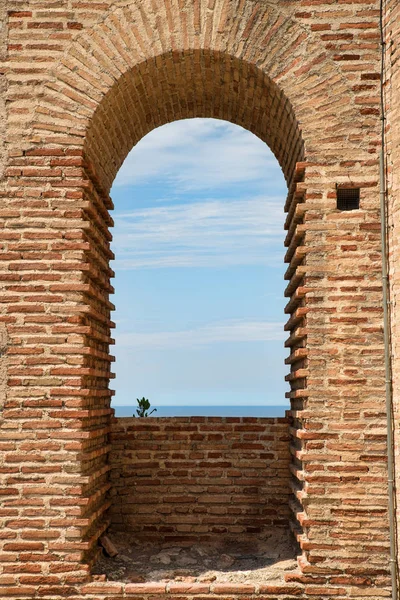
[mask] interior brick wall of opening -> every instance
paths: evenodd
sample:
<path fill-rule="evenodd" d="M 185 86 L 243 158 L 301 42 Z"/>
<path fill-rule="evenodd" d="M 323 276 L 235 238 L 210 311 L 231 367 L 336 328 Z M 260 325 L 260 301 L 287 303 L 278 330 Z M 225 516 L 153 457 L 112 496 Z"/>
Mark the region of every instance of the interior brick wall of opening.
<path fill-rule="evenodd" d="M 242 534 L 259 533 L 272 527 L 289 527 L 290 470 L 289 429 L 288 419 L 195 417 L 189 418 L 156 418 L 151 419 L 117 418 L 112 422 L 110 465 L 112 507 L 110 511 L 112 530 L 128 531 L 140 539 L 195 541 L 200 538 L 206 539 L 225 534 L 235 538 Z"/>
<path fill-rule="evenodd" d="M 113 178 L 132 145 L 153 128 L 181 117 L 220 117 L 248 128 L 268 144 L 279 160 L 289 185 L 286 222 L 288 382 L 290 386 L 291 524 L 301 547 L 295 597 L 383 599 L 390 595 L 385 394 L 383 358 L 379 193 L 380 89 L 379 0 L 211 0 L 0 0 L 0 90 L 0 151 L 1 197 L 0 398 L 1 496 L 0 581 L 4 597 L 76 598 L 158 593 L 108 584 L 87 584 L 99 537 L 110 523 L 110 473 L 112 303 L 110 234 L 112 202 L 108 194 Z M 398 44 L 397 0 L 385 2 L 393 42 L 389 76 L 392 166 L 398 165 L 398 65 L 394 51 Z M 336 209 L 336 187 L 347 183 L 361 187 L 361 210 L 342 213 Z M 398 185 L 392 176 L 392 298 L 397 302 L 397 217 Z M 398 343 L 394 341 L 395 377 L 398 370 Z M 290 592 L 269 590 L 270 598 Z M 393 311 L 394 338 L 399 327 Z"/>

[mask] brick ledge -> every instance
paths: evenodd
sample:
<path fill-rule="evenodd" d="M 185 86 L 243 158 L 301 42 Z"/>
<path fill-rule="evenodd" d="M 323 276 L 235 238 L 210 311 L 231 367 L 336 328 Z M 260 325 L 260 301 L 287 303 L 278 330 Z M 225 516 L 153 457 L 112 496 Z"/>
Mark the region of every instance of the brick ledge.
<path fill-rule="evenodd" d="M 122 594 L 126 597 L 140 595 L 167 594 L 178 594 L 201 595 L 210 594 L 215 595 L 238 594 L 256 595 L 263 594 L 289 595 L 297 598 L 302 595 L 304 588 L 301 584 L 291 585 L 279 585 L 227 583 L 212 584 L 200 583 L 169 583 L 165 584 L 157 583 L 145 583 L 141 584 L 110 582 L 93 582 L 82 586 L 81 592 L 88 595 L 95 594 L 119 595 Z"/>

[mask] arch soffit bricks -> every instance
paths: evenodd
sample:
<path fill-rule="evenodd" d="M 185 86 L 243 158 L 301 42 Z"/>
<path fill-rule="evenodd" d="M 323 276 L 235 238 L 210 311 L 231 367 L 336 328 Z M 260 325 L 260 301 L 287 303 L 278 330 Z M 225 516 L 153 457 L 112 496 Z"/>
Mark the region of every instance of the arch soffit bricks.
<path fill-rule="evenodd" d="M 179 13 L 177 3 L 158 0 L 147 3 L 136 1 L 122 2 L 109 11 L 102 21 L 78 35 L 57 64 L 41 91 L 30 131 L 33 139 L 37 144 L 56 143 L 84 149 L 107 191 L 125 157 L 135 143 L 151 129 L 168 121 L 193 116 L 216 116 L 241 124 L 266 141 L 277 157 L 288 180 L 294 162 L 299 159 L 318 133 L 328 119 L 337 135 L 345 125 L 344 111 L 350 118 L 358 119 L 358 113 L 348 96 L 345 112 L 342 106 L 347 83 L 340 69 L 314 37 L 285 11 L 277 8 L 275 2 L 268 2 L 261 7 L 255 2 L 217 2 L 213 11 L 202 10 L 200 4 L 197 14 L 193 8 Z M 235 114 L 226 110 L 219 113 L 201 106 L 185 111 L 170 111 L 169 117 L 160 113 L 160 100 L 152 116 L 147 112 L 145 121 L 127 138 L 108 136 L 99 136 L 95 146 L 93 139 L 101 118 L 109 130 L 126 132 L 133 105 L 142 108 L 146 92 L 148 107 L 161 90 L 164 103 L 172 102 L 177 89 L 178 75 L 183 90 L 185 77 L 192 75 L 196 63 L 215 66 L 214 95 L 220 93 L 217 77 L 222 73 L 227 79 L 236 101 L 244 100 L 243 91 L 248 81 L 236 77 L 244 72 L 251 77 L 257 94 L 274 101 L 277 114 L 267 114 L 268 106 L 261 104 L 259 109 L 264 111 L 263 124 L 252 122 Z M 266 130 L 266 121 L 272 121 L 277 115 L 282 119 L 280 139 Z M 172 66 L 164 79 L 164 88 L 156 83 L 162 70 L 166 71 L 168 64 Z M 107 170 L 99 161 L 101 154 L 110 166 Z M 117 95 L 120 101 L 118 111 L 112 111 Z M 243 11 L 243 18 L 237 19 L 235 9 Z M 340 104 L 340 121 L 336 115 Z M 176 72 L 180 63 L 181 73 Z"/>

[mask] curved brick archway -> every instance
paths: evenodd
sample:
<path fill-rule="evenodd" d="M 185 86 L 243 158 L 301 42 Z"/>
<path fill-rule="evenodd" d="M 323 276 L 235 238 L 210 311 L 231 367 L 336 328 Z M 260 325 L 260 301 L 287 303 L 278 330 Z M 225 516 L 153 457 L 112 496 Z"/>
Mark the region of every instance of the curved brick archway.
<path fill-rule="evenodd" d="M 386 490 L 383 352 L 382 343 L 377 149 L 379 145 L 377 18 L 376 2 L 342 2 L 340 11 L 328 1 L 312 8 L 307 0 L 269 3 L 243 2 L 114 1 L 62 3 L 48 12 L 27 0 L 19 11 L 11 11 L 9 32 L 6 184 L 4 195 L 9 201 L 3 232 L 6 292 L 3 321 L 8 348 L 8 375 L 2 425 L 6 447 L 5 560 L 21 563 L 21 572 L 3 571 L 16 585 L 51 586 L 24 592 L 48 597 L 77 592 L 95 552 L 97 538 L 107 526 L 110 416 L 110 301 L 110 185 L 129 150 L 146 132 L 168 121 L 193 116 L 224 118 L 247 128 L 269 144 L 281 164 L 290 188 L 287 204 L 288 340 L 292 411 L 291 435 L 293 527 L 301 547 L 295 594 L 363 597 L 364 589 L 374 583 L 377 599 L 387 593 L 388 528 Z M 336 210 L 336 185 L 348 183 L 361 186 L 361 210 L 343 214 Z M 35 62 L 33 81 L 18 71 L 22 60 Z M 32 572 L 24 580 L 23 570 L 32 560 L 40 563 L 40 573 Z M 108 594 L 88 587 L 84 594 Z M 22 98 L 17 83 L 27 91 Z"/>
<path fill-rule="evenodd" d="M 63 56 L 55 64 L 25 118 L 21 120 L 21 128 L 28 127 L 28 137 L 39 145 L 43 142 L 84 148 L 85 156 L 95 164 L 99 163 L 98 150 L 105 151 L 104 164 L 97 169 L 105 192 L 109 190 L 122 161 L 135 143 L 153 128 L 171 120 L 208 114 L 243 125 L 265 141 L 276 155 L 287 179 L 293 174 L 294 162 L 307 148 L 308 161 L 323 148 L 325 167 L 335 160 L 332 156 L 334 142 L 345 141 L 356 148 L 359 144 L 347 126 L 352 123 L 364 124 L 369 113 L 353 94 L 343 96 L 351 84 L 327 48 L 332 37 L 326 33 L 326 44 L 321 45 L 321 40 L 308 35 L 308 28 L 288 11 L 270 1 L 261 9 L 256 2 L 247 2 L 240 24 L 235 17 L 235 7 L 219 3 L 213 11 L 191 6 L 181 12 L 176 4 L 157 0 L 148 12 L 141 3 L 131 2 L 111 3 L 110 10 L 92 27 L 79 34 Z M 371 139 L 363 149 L 365 160 L 374 146 Z M 106 136 L 97 129 L 109 125 Z M 94 138 L 101 147 L 90 148 Z M 319 149 L 313 146 L 314 137 L 318 137 Z M 329 124 L 322 136 L 322 124 Z M 121 122 L 130 124 L 122 131 Z M 118 132 L 118 140 L 109 139 Z"/>
<path fill-rule="evenodd" d="M 282 91 L 267 75 L 253 65 L 224 53 L 200 50 L 192 50 L 184 52 L 170 52 L 141 63 L 121 76 L 106 95 L 94 114 L 87 131 L 84 148 L 84 156 L 105 193 L 109 190 L 118 170 L 130 149 L 149 131 L 171 121 L 194 117 L 220 118 L 242 126 L 256 134 L 271 148 L 280 163 L 288 183 L 292 181 L 296 163 L 303 160 L 304 152 L 301 132 L 291 104 Z"/>
<path fill-rule="evenodd" d="M 150 130 L 172 120 L 193 117 L 221 118 L 246 127 L 266 142 L 278 158 L 290 187 L 287 205 L 289 281 L 288 295 L 294 299 L 288 310 L 294 317 L 296 328 L 290 322 L 287 329 L 296 333 L 287 345 L 292 349 L 293 374 L 292 379 L 294 406 L 302 407 L 305 396 L 305 378 L 302 372 L 306 359 L 306 336 L 299 333 L 306 313 L 304 295 L 299 286 L 301 279 L 292 276 L 304 260 L 304 252 L 299 243 L 304 237 L 303 233 L 294 230 L 304 219 L 305 188 L 302 183 L 304 176 L 304 146 L 300 129 L 291 104 L 277 84 L 255 66 L 221 52 L 193 50 L 186 52 L 170 52 L 142 62 L 119 77 L 104 96 L 88 122 L 82 149 L 69 150 L 76 158 L 54 158 L 58 152 L 66 154 L 60 145 L 53 153 L 53 164 L 81 167 L 81 181 L 77 180 L 76 191 L 69 191 L 69 197 L 82 207 L 83 230 L 80 237 L 85 249 L 82 272 L 71 273 L 71 281 L 58 290 L 82 292 L 78 309 L 84 313 L 73 332 L 83 334 L 84 355 L 80 369 L 61 368 L 55 372 L 61 375 L 82 375 L 71 384 L 76 386 L 78 396 L 85 392 L 85 398 L 79 402 L 79 407 L 88 411 L 88 420 L 81 423 L 85 429 L 97 428 L 97 439 L 91 443 L 92 452 L 81 457 L 80 468 L 91 476 L 96 485 L 87 491 L 88 501 L 95 504 L 86 509 L 103 521 L 83 533 L 85 540 L 95 531 L 87 545 L 87 561 L 91 561 L 97 538 L 108 524 L 104 516 L 110 502 L 107 498 L 107 453 L 103 451 L 109 423 L 110 383 L 110 361 L 109 350 L 112 306 L 109 301 L 111 271 L 108 264 L 111 257 L 109 226 L 113 223 L 107 211 L 113 206 L 108 191 L 119 168 L 130 149 Z M 42 113 L 39 107 L 34 124 L 35 132 L 40 133 L 46 127 Z M 40 150 L 27 151 L 29 155 L 41 154 Z M 295 514 L 300 507 L 294 505 Z"/>

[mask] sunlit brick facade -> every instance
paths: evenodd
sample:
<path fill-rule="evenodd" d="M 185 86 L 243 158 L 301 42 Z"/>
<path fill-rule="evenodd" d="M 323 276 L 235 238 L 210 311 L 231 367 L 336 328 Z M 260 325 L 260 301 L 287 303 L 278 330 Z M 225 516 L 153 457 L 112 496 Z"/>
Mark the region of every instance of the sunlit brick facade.
<path fill-rule="evenodd" d="M 110 187 L 127 153 L 150 130 L 173 120 L 192 117 L 222 118 L 247 128 L 263 140 L 275 153 L 288 183 L 285 259 L 287 263 L 287 339 L 291 410 L 287 432 L 291 462 L 288 477 L 290 524 L 299 546 L 298 573 L 281 588 L 237 589 L 177 589 L 173 594 L 231 597 L 242 594 L 274 598 L 385 598 L 390 594 L 385 391 L 379 193 L 379 155 L 382 142 L 380 2 L 376 0 L 0 0 L 0 152 L 1 192 L 0 401 L 1 494 L 0 597 L 88 600 L 163 595 L 165 590 L 150 586 L 91 581 L 90 569 L 98 551 L 98 538 L 110 524 L 113 498 L 110 453 L 117 426 L 112 419 L 110 381 L 111 310 Z M 397 0 L 384 2 L 386 145 L 389 221 L 392 342 L 395 412 L 398 417 L 400 367 L 397 298 L 399 293 L 400 113 L 400 6 Z M 337 187 L 360 187 L 360 209 L 352 211 L 337 210 Z"/>

